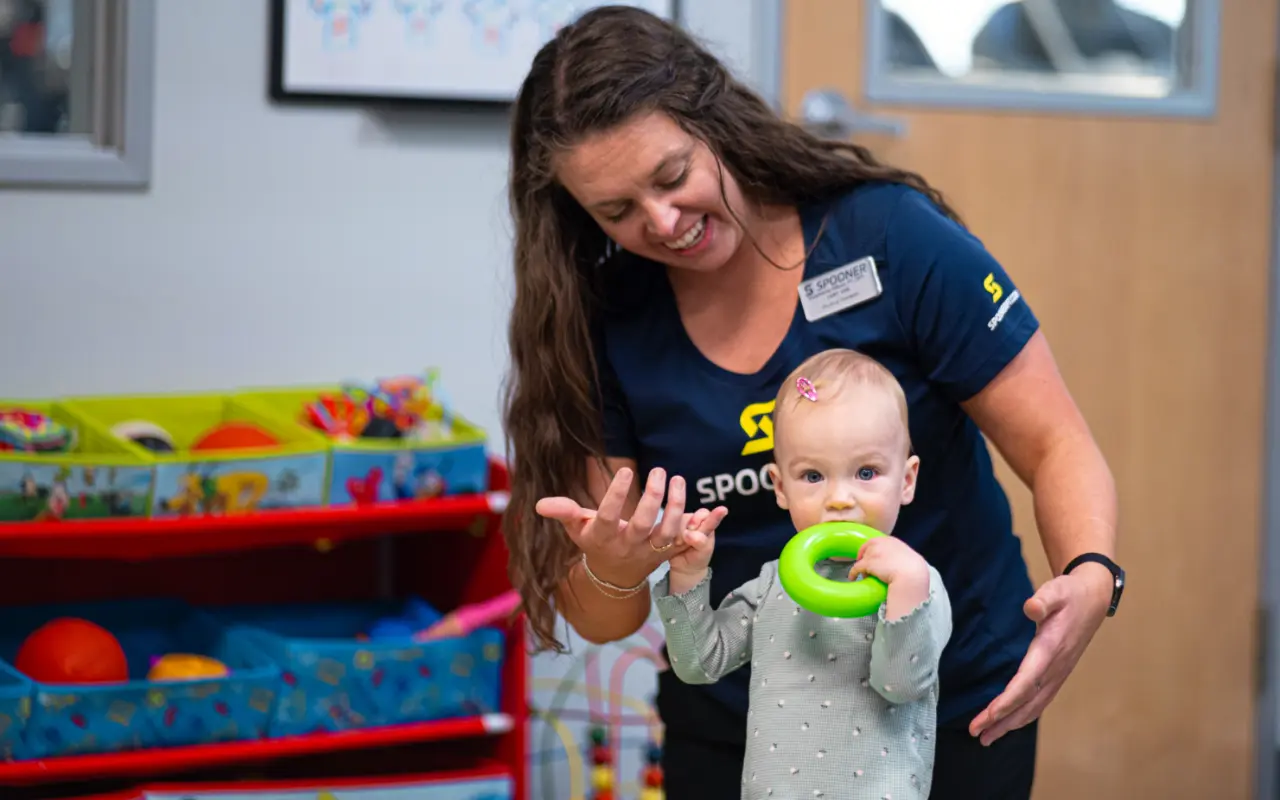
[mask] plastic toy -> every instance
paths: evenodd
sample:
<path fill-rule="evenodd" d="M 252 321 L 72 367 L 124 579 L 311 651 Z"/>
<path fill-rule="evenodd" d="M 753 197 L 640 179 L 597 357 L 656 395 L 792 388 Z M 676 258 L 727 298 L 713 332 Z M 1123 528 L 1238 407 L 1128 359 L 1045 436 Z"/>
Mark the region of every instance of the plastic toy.
<path fill-rule="evenodd" d="M 276 447 L 280 445 L 279 439 L 259 426 L 249 422 L 226 422 L 213 427 L 194 442 L 190 447 L 191 451 L 253 448 Z"/>
<path fill-rule="evenodd" d="M 778 571 L 779 579 L 787 593 L 801 606 L 812 612 L 823 616 L 841 618 L 863 617 L 875 614 L 887 598 L 887 586 L 881 581 L 869 575 L 857 581 L 834 581 L 818 575 L 814 568 L 818 561 L 835 556 L 856 558 L 861 548 L 868 540 L 885 534 L 866 525 L 852 522 L 826 522 L 809 527 L 795 534 L 784 548 L 779 558 Z"/>
<path fill-rule="evenodd" d="M 160 453 L 172 453 L 176 449 L 171 435 L 163 428 L 153 423 L 143 420 L 128 420 L 111 427 L 111 433 L 118 438 L 129 440 L 150 451 Z"/>
<path fill-rule="evenodd" d="M 303 409 L 304 421 L 333 438 L 340 440 L 349 440 L 360 436 L 370 419 L 366 409 L 345 395 L 321 395 L 316 401 L 307 404 Z"/>
<path fill-rule="evenodd" d="M 195 654 L 167 654 L 152 658 L 147 679 L 153 681 L 189 680 L 226 677 L 229 673 L 227 666 L 217 659 Z"/>
<path fill-rule="evenodd" d="M 381 379 L 369 386 L 353 382 L 343 383 L 339 394 L 325 394 L 303 406 L 302 418 L 305 423 L 340 441 L 360 438 L 429 440 L 450 436 L 453 417 L 438 387 L 437 373 L 432 369 L 425 379 L 414 376 L 403 376 Z"/>
<path fill-rule="evenodd" d="M 128 680 L 128 667 L 125 654 L 117 638 L 102 627 L 83 619 L 68 617 L 55 619 L 38 628 L 24 640 L 15 662 L 17 670 L 39 683 L 62 684 L 84 684 L 124 682 Z"/>
<path fill-rule="evenodd" d="M 458 636 L 463 636 L 477 629 L 514 612 L 520 606 L 520 596 L 518 591 L 511 590 L 488 600 L 464 606 L 448 614 L 425 630 L 415 634 L 414 638 L 419 641 Z"/>
<path fill-rule="evenodd" d="M 440 612 L 419 598 L 409 598 L 401 614 L 395 617 L 382 618 L 372 625 L 367 634 L 368 638 L 374 640 L 381 639 L 410 638 L 422 630 L 436 625 L 441 619 Z"/>
<path fill-rule="evenodd" d="M 0 408 L 0 451 L 17 451 L 37 453 L 64 452 L 71 449 L 75 440 L 74 433 L 64 425 L 56 422 L 45 414 L 21 408 Z"/>

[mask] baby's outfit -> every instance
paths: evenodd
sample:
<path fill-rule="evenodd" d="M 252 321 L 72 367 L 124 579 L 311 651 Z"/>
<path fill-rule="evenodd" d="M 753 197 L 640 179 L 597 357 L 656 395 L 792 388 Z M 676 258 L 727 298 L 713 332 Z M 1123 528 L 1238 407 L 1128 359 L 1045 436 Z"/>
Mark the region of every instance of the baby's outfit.
<path fill-rule="evenodd" d="M 707 684 L 750 662 L 751 674 L 742 800 L 831 800 L 928 798 L 934 761 L 939 657 L 951 634 L 951 605 L 940 574 L 931 565 L 929 597 L 904 617 L 886 622 L 884 603 L 875 616 L 845 619 L 824 617 L 801 608 L 783 589 L 774 560 L 764 565 L 759 576 L 731 592 L 715 610 L 709 600 L 710 575 L 683 595 L 670 595 L 669 574 L 655 585 L 653 595 L 664 626 L 671 667 L 685 683 Z M 820 576 L 846 581 L 851 564 L 825 560 L 815 566 Z"/>

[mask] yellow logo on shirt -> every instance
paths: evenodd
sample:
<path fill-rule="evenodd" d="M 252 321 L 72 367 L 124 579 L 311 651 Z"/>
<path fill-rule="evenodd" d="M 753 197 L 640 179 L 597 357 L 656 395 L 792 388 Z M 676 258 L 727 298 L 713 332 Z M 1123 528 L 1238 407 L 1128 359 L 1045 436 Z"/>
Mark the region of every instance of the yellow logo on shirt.
<path fill-rule="evenodd" d="M 767 402 L 749 404 L 743 410 L 740 417 L 740 424 L 748 439 L 741 452 L 742 457 L 768 451 L 773 448 L 773 425 L 771 415 L 775 408 L 776 399 Z"/>
<path fill-rule="evenodd" d="M 986 291 L 991 294 L 993 303 L 998 302 L 1004 294 L 1004 290 L 1000 283 L 996 281 L 994 273 L 989 273 L 984 280 L 983 286 Z"/>

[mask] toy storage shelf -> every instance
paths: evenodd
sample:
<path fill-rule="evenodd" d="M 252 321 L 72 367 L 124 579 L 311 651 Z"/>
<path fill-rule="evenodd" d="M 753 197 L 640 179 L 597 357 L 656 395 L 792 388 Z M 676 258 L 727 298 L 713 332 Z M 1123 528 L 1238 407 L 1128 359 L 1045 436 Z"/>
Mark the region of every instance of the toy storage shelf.
<path fill-rule="evenodd" d="M 417 596 L 444 610 L 508 592 L 507 553 L 499 525 L 509 485 L 504 464 L 491 458 L 488 492 L 392 504 L 265 512 L 223 517 L 0 523 L 0 557 L 10 566 L 0 584 L 0 615 L 10 607 L 148 597 L 173 597 L 195 605 L 355 602 Z M 0 763 L 0 798 L 7 800 L 70 800 L 128 791 L 141 786 L 192 779 L 230 787 L 250 774 L 257 780 L 385 778 L 472 768 L 498 769 L 511 777 L 512 800 L 527 800 L 527 645 L 522 617 L 506 627 L 499 707 L 486 715 L 275 738 Z"/>
<path fill-rule="evenodd" d="M 83 756 L 0 764 L 0 785 L 29 785 L 51 782 L 114 777 L 145 777 L 180 772 L 196 768 L 226 765 L 241 765 L 314 754 L 375 748 L 505 734 L 513 729 L 515 720 L 508 714 L 489 715 L 417 724 L 302 736 L 269 740 L 138 751 L 129 753 Z"/>
<path fill-rule="evenodd" d="M 0 558 L 79 558 L 137 560 L 233 552 L 295 544 L 313 544 L 323 547 L 354 539 L 403 534 L 467 531 L 477 536 L 485 536 L 505 507 L 508 495 L 503 491 L 462 495 L 427 500 L 359 506 L 261 512 L 236 516 L 153 519 L 116 519 L 10 523 L 0 524 Z"/>

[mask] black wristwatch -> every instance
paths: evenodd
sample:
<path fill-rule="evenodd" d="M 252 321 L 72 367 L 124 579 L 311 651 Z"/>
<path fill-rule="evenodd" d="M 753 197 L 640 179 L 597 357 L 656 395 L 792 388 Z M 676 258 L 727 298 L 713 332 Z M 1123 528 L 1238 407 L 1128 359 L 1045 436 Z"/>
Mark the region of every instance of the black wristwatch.
<path fill-rule="evenodd" d="M 1125 579 L 1125 571 L 1111 559 L 1103 554 L 1090 552 L 1082 554 L 1071 560 L 1063 570 L 1062 574 L 1066 575 L 1082 563 L 1091 562 L 1102 564 L 1112 573 L 1114 579 L 1111 600 L 1107 614 L 1108 618 L 1114 616 L 1118 607 L 1124 589 Z"/>

